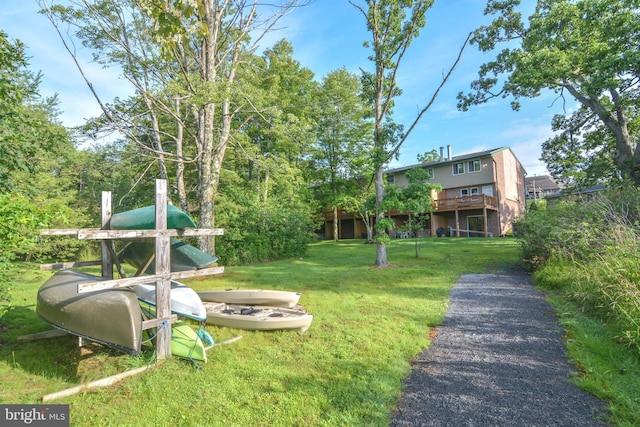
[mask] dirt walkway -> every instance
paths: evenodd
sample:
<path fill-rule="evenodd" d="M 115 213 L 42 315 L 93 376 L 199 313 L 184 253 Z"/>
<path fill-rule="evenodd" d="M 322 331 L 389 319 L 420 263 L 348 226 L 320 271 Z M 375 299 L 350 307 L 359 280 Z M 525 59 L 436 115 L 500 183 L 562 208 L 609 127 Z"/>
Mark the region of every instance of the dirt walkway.
<path fill-rule="evenodd" d="M 437 335 L 430 347 L 417 357 L 411 374 L 405 380 L 405 391 L 390 426 L 581 426 L 601 426 L 607 424 L 599 421 L 606 412 L 606 404 L 569 383 L 570 375 L 576 369 L 567 362 L 562 327 L 558 325 L 553 308 L 546 302 L 542 293 L 533 286 L 529 277 L 521 272 L 503 274 L 463 275 L 450 293 L 450 306 L 443 325 L 437 328 Z"/>

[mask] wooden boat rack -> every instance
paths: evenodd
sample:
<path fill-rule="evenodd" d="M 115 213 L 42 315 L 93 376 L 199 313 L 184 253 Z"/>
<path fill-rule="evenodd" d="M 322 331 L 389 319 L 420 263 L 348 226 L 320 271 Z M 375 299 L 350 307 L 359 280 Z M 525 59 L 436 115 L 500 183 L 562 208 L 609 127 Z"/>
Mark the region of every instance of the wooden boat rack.
<path fill-rule="evenodd" d="M 101 260 L 95 261 L 52 263 L 40 265 L 42 270 L 48 270 L 96 265 L 101 265 L 103 281 L 78 285 L 78 293 L 110 288 L 126 287 L 146 283 L 156 283 L 156 318 L 144 320 L 143 329 L 153 328 L 165 321 L 173 324 L 178 318 L 170 312 L 170 281 L 188 278 L 215 275 L 224 273 L 224 267 L 214 267 L 197 270 L 174 272 L 170 272 L 170 237 L 223 235 L 223 229 L 167 229 L 167 181 L 157 178 L 155 204 L 156 223 L 155 230 L 112 230 L 108 228 L 112 213 L 111 192 L 107 191 L 102 192 L 102 228 L 64 229 L 43 230 L 40 234 L 46 236 L 74 235 L 79 239 L 101 240 Z M 156 246 L 155 254 L 150 257 L 149 263 L 155 258 L 155 275 L 125 277 L 113 247 L 113 239 L 139 239 L 141 238 L 154 238 Z M 157 337 L 156 346 L 158 360 L 171 357 L 171 328 L 161 328 Z M 114 265 L 118 269 L 121 279 L 114 279 Z"/>

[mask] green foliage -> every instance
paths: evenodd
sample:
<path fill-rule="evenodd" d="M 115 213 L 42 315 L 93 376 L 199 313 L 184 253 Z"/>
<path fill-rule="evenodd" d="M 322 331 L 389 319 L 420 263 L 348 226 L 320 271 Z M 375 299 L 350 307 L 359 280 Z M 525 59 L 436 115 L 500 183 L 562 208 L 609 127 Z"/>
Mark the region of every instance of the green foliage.
<path fill-rule="evenodd" d="M 28 61 L 25 55 L 25 46 L 19 41 L 11 41 L 6 34 L 0 30 L 0 99 L 2 100 L 0 108 L 0 192 L 15 191 L 14 173 L 21 172 L 32 173 L 36 171 L 35 157 L 44 152 L 49 155 L 62 149 L 62 145 L 70 141 L 63 127 L 55 123 L 57 102 L 56 97 L 41 100 L 38 93 L 41 75 L 35 74 L 28 70 Z"/>
<path fill-rule="evenodd" d="M 640 247 L 640 192 L 631 185 L 607 192 L 590 199 L 561 203 L 543 210 L 529 210 L 524 218 L 516 223 L 517 235 L 521 242 L 525 258 L 537 269 L 535 282 L 550 289 L 560 289 L 572 300 L 581 306 L 588 314 L 609 324 L 617 339 L 640 353 L 640 266 L 636 255 Z"/>
<path fill-rule="evenodd" d="M 422 163 L 430 163 L 436 161 L 440 158 L 440 156 L 436 149 L 432 149 L 432 150 L 426 152 L 422 154 L 418 154 L 417 156 L 417 160 Z"/>
<path fill-rule="evenodd" d="M 311 220 L 311 216 L 308 205 L 301 203 L 294 198 L 281 201 L 277 196 L 272 199 L 271 203 L 263 204 L 255 193 L 245 192 L 239 188 L 233 189 L 229 188 L 229 194 L 219 197 L 219 204 L 218 225 L 224 229 L 224 235 L 216 239 L 216 251 L 223 265 L 250 264 L 281 259 L 300 257 L 305 253 L 307 244 L 312 240 L 315 225 Z"/>
<path fill-rule="evenodd" d="M 638 128 L 638 104 L 640 89 L 637 84 L 637 65 L 640 60 L 640 52 L 632 47 L 640 44 L 640 19 L 637 0 L 576 0 L 538 1 L 535 11 L 529 18 L 527 27 L 517 9 L 520 0 L 489 1 L 485 14 L 496 14 L 494 22 L 475 31 L 472 43 L 476 43 L 481 51 L 490 52 L 503 43 L 507 46 L 497 54 L 496 59 L 481 66 L 478 79 L 471 84 L 473 92 L 466 95 L 459 94 L 459 107 L 465 109 L 493 98 L 513 96 L 512 107 L 519 110 L 521 98 L 536 97 L 546 90 L 554 91 L 561 99 L 568 94 L 582 106 L 569 117 L 555 117 L 554 129 L 563 131 L 545 143 L 543 155 L 555 177 L 576 185 L 589 185 L 595 181 L 615 177 L 620 174 L 640 185 L 640 167 L 635 153 Z"/>
<path fill-rule="evenodd" d="M 10 261 L 18 259 L 23 260 L 40 260 L 47 258 L 69 259 L 76 255 L 82 245 L 74 245 L 68 244 L 76 239 L 66 243 L 59 240 L 61 239 L 50 240 L 39 235 L 41 230 L 49 228 L 62 228 L 68 225 L 75 212 L 67 206 L 55 200 L 45 200 L 39 199 L 33 200 L 19 193 L 0 194 L 0 245 L 6 259 Z"/>
<path fill-rule="evenodd" d="M 518 262 L 518 247 L 512 239 L 429 239 L 430 255 L 419 260 L 413 257 L 413 245 L 407 241 L 395 242 L 388 248 L 399 268 L 375 270 L 369 266 L 374 245 L 365 245 L 362 241 L 320 242 L 310 245 L 304 257 L 248 266 L 228 267 L 223 275 L 189 280 L 187 284 L 196 290 L 233 288 L 293 290 L 302 292 L 301 302 L 314 317 L 311 328 L 304 333 L 285 331 L 264 332 L 205 326 L 217 344 L 242 334 L 242 339 L 230 345 L 218 345 L 208 352 L 209 362 L 196 369 L 190 362 L 173 358 L 140 375 L 128 378 L 114 387 L 103 388 L 62 399 L 54 403 L 70 404 L 72 425 L 80 427 L 101 425 L 178 426 L 261 425 L 290 426 L 305 424 L 311 426 L 387 426 L 402 389 L 402 380 L 411 369 L 411 362 L 429 343 L 429 330 L 443 322 L 450 290 L 460 274 L 468 272 L 481 273 L 491 266 L 498 269 Z M 46 330 L 50 327 L 35 314 L 36 291 L 50 273 L 20 264 L 27 271 L 18 277 L 14 297 L 19 303 L 12 310 L 0 311 L 0 322 L 7 325 L 6 333 L 0 335 L 0 381 L 3 385 L 0 403 L 33 403 L 41 401 L 41 396 L 147 364 L 150 354 L 134 357 L 92 346 L 90 352 L 78 350 L 76 337 L 70 336 L 17 344 L 15 336 Z M 145 414 L 132 420 L 131 414 Z"/>
<path fill-rule="evenodd" d="M 408 183 L 406 187 L 400 188 L 394 185 L 386 187 L 385 197 L 381 205 L 385 211 L 394 210 L 408 214 L 409 218 L 405 225 L 406 230 L 411 232 L 417 241 L 418 232 L 424 227 L 423 214 L 433 211 L 433 200 L 431 196 L 434 191 L 441 191 L 442 188 L 440 184 L 430 182 L 432 178 L 428 169 L 417 167 L 407 171 L 406 176 Z M 419 247 L 416 243 L 416 257 L 419 257 Z"/>
<path fill-rule="evenodd" d="M 580 306 L 569 300 L 560 292 L 546 293 L 560 318 L 560 322 L 566 332 L 565 340 L 569 357 L 577 366 L 579 370 L 571 379 L 579 387 L 609 403 L 608 408 L 611 414 L 610 424 L 618 426 L 633 426 L 640 425 L 640 380 L 640 359 L 635 352 L 622 350 L 614 338 L 615 334 L 607 324 L 587 315 Z"/>
<path fill-rule="evenodd" d="M 358 214 L 367 222 L 368 213 L 364 207 L 365 201 L 372 191 L 368 182 L 373 172 L 370 154 L 371 146 L 372 122 L 366 118 L 371 113 L 361 99 L 361 86 L 359 78 L 342 68 L 324 76 L 316 97 L 316 141 L 311 150 L 311 158 L 306 173 L 310 182 L 314 184 L 314 191 L 319 202 L 325 209 L 341 208 Z"/>
<path fill-rule="evenodd" d="M 58 202 L 54 199 L 33 199 L 19 193 L 5 193 L 0 195 L 0 303 L 8 301 L 8 296 L 11 289 L 7 274 L 16 260 L 41 260 L 45 258 L 72 259 L 84 245 L 74 238 L 58 238 L 50 240 L 39 235 L 40 231 L 47 228 L 62 227 L 74 213 L 70 208 Z"/>
<path fill-rule="evenodd" d="M 558 133 L 543 143 L 541 159 L 545 162 L 550 173 L 559 180 L 568 186 L 580 189 L 602 184 L 607 185 L 614 185 L 619 182 L 620 173 L 613 161 L 616 147 L 616 142 L 613 136 L 599 121 L 598 117 L 584 106 L 570 116 L 556 115 L 552 122 L 552 129 Z"/>

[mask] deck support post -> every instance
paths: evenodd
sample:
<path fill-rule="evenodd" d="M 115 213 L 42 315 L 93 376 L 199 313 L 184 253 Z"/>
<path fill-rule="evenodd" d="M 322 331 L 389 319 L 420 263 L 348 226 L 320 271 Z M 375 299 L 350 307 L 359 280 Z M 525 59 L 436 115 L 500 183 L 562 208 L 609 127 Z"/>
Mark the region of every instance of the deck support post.
<path fill-rule="evenodd" d="M 487 211 L 486 204 L 483 208 L 483 220 L 484 232 L 484 236 L 485 238 L 489 236 L 488 231 L 488 224 Z"/>

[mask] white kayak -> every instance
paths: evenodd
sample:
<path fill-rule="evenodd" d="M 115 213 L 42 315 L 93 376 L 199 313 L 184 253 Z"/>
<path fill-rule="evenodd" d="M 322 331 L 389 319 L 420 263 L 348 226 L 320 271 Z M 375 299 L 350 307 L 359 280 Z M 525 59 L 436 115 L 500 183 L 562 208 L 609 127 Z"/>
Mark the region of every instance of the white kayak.
<path fill-rule="evenodd" d="M 190 318 L 201 321 L 207 318 L 206 310 L 198 294 L 191 288 L 179 282 L 172 281 L 170 296 L 171 311 L 177 315 Z M 133 289 L 139 300 L 151 305 L 155 306 L 156 302 L 156 284 L 145 284 L 135 285 Z"/>
<path fill-rule="evenodd" d="M 313 319 L 313 315 L 301 310 L 295 310 L 282 307 L 256 306 L 241 305 L 209 302 L 203 302 L 207 313 L 207 318 L 206 322 L 213 325 L 229 327 L 240 329 L 255 330 L 278 330 L 282 329 L 303 332 L 309 328 Z"/>
<path fill-rule="evenodd" d="M 199 291 L 198 294 L 202 301 L 217 302 L 232 304 L 261 305 L 266 306 L 291 308 L 297 305 L 302 293 L 295 292 L 272 290 L 252 290 L 228 289 L 226 290 L 213 290 Z"/>

